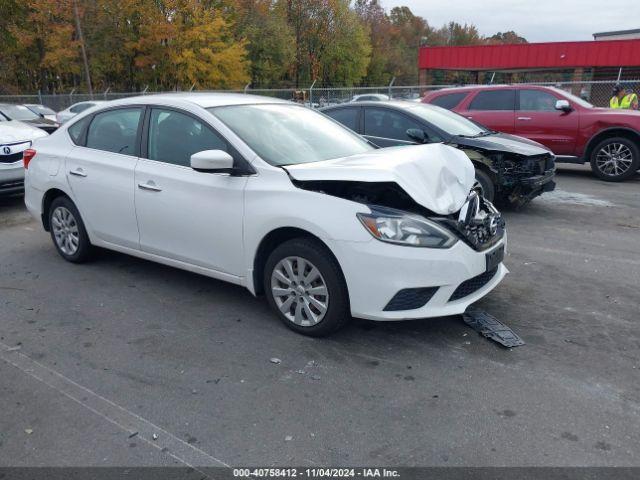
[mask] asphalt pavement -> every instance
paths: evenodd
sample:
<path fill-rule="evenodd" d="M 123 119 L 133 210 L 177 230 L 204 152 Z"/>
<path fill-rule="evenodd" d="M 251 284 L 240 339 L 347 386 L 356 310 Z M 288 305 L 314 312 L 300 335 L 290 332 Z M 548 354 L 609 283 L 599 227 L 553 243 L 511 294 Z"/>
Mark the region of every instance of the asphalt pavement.
<path fill-rule="evenodd" d="M 331 338 L 311 339 L 290 332 L 269 310 L 265 302 L 239 287 L 113 252 L 101 252 L 93 262 L 79 266 L 64 262 L 56 253 L 47 233 L 27 214 L 19 197 L 0 199 L 0 431 L 0 466 L 296 465 L 301 466 L 379 465 L 412 466 L 640 466 L 640 175 L 623 184 L 605 183 L 592 177 L 587 167 L 559 166 L 557 190 L 533 201 L 523 210 L 506 212 L 509 252 L 505 262 L 510 272 L 501 285 L 477 305 L 511 327 L 527 345 L 509 350 L 476 334 L 458 316 L 388 324 L 357 320 Z"/>

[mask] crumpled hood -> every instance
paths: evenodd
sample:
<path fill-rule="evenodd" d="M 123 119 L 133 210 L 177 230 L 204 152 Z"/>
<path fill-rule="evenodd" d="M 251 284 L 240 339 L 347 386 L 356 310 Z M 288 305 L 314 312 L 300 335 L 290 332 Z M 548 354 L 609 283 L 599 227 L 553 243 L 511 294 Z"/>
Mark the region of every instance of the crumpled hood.
<path fill-rule="evenodd" d="M 45 131 L 22 122 L 13 120 L 14 121 L 6 121 L 0 122 L 0 144 L 14 143 L 31 140 L 38 138 L 44 137 L 48 135 Z"/>
<path fill-rule="evenodd" d="M 292 178 L 301 181 L 316 181 L 320 180 L 370 182 L 395 182 L 420 205 L 440 215 L 450 214 L 459 210 L 465 202 L 474 183 L 475 175 L 473 165 L 465 153 L 457 149 L 441 144 L 393 147 L 374 150 L 368 153 L 324 161 L 284 166 Z"/>

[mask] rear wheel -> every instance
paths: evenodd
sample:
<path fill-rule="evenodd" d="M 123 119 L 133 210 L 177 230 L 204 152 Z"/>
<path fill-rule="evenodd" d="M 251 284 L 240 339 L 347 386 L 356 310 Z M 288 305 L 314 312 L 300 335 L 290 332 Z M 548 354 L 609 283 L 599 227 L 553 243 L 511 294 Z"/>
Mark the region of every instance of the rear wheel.
<path fill-rule="evenodd" d="M 302 334 L 316 337 L 329 335 L 344 325 L 350 318 L 347 288 L 339 266 L 329 251 L 319 242 L 304 238 L 290 240 L 277 247 L 268 258 L 264 271 L 264 289 L 269 303 L 281 320 L 291 329 Z"/>
<path fill-rule="evenodd" d="M 75 263 L 80 263 L 86 261 L 92 252 L 92 248 L 82 220 L 78 211 L 73 202 L 67 197 L 60 196 L 54 199 L 49 209 L 49 223 L 51 236 L 54 244 L 59 254 L 66 260 Z"/>
<path fill-rule="evenodd" d="M 640 167 L 640 151 L 637 144 L 627 138 L 621 137 L 612 137 L 604 140 L 595 146 L 591 154 L 590 163 L 594 174 L 599 178 L 606 181 L 615 182 L 619 182 L 631 178 Z"/>
<path fill-rule="evenodd" d="M 495 197 L 495 185 L 493 181 L 489 175 L 483 171 L 476 168 L 475 171 L 475 178 L 474 189 L 479 192 L 482 196 L 490 202 L 493 202 Z"/>

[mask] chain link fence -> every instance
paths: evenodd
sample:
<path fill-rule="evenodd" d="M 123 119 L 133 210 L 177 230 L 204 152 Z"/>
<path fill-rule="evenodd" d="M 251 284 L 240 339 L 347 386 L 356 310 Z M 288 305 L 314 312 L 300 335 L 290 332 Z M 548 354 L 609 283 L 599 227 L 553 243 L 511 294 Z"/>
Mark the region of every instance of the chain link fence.
<path fill-rule="evenodd" d="M 288 89 L 256 89 L 246 88 L 242 90 L 225 90 L 225 92 L 245 93 L 266 96 L 299 102 L 315 108 L 349 102 L 358 96 L 382 95 L 381 99 L 397 99 L 417 101 L 428 92 L 439 89 L 464 86 L 460 84 L 446 85 L 383 86 L 377 87 L 312 88 Z M 29 104 L 42 104 L 56 111 L 63 110 L 76 102 L 95 100 L 113 100 L 135 96 L 175 92 L 112 92 L 108 91 L 103 93 L 95 93 L 91 95 L 84 93 L 77 93 L 50 95 L 41 94 L 19 95 L 0 95 L 0 103 Z M 616 81 L 580 81 L 576 82 L 534 82 L 520 83 L 516 85 L 542 85 L 556 87 L 580 97 L 598 107 L 608 107 Z M 620 81 L 629 90 L 640 94 L 640 79 Z"/>

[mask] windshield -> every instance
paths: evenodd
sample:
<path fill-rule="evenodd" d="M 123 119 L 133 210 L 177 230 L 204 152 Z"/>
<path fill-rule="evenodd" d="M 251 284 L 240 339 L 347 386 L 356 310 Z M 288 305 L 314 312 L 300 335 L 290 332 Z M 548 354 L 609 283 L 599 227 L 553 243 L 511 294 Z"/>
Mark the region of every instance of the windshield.
<path fill-rule="evenodd" d="M 10 119 L 15 120 L 30 120 L 39 119 L 40 117 L 25 106 L 21 105 L 0 105 L 0 110 L 4 115 Z"/>
<path fill-rule="evenodd" d="M 490 133 L 488 130 L 460 115 L 440 107 L 431 105 L 417 104 L 409 109 L 410 112 L 432 124 L 446 133 L 452 136 L 464 136 L 468 137 L 481 136 Z"/>
<path fill-rule="evenodd" d="M 253 151 L 270 164 L 278 166 L 321 161 L 364 153 L 375 148 L 355 134 L 321 114 L 302 106 L 286 104 L 254 104 L 217 107 L 207 109 L 223 122 L 250 147 Z"/>
<path fill-rule="evenodd" d="M 553 87 L 551 88 L 569 100 L 585 108 L 593 108 L 593 105 L 587 101 L 575 95 L 564 90 L 557 88 Z"/>
<path fill-rule="evenodd" d="M 55 111 L 43 105 L 29 105 L 28 108 L 33 111 L 40 114 L 47 115 L 51 115 L 55 114 Z"/>

